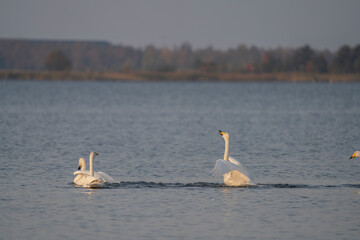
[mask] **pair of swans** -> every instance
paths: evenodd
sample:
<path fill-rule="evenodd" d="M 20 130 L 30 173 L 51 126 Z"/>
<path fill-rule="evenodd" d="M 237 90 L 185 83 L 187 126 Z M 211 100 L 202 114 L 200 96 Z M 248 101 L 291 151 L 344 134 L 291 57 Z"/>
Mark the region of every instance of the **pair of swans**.
<path fill-rule="evenodd" d="M 95 172 L 94 169 L 94 158 L 99 155 L 97 152 L 91 152 L 89 158 L 90 167 L 89 170 L 86 170 L 86 164 L 84 158 L 80 158 L 79 160 L 79 164 L 78 171 L 74 171 L 74 175 L 78 175 L 73 179 L 75 184 L 83 187 L 98 188 L 104 187 L 106 182 L 111 183 L 115 182 L 114 179 L 107 174 L 103 172 Z"/>

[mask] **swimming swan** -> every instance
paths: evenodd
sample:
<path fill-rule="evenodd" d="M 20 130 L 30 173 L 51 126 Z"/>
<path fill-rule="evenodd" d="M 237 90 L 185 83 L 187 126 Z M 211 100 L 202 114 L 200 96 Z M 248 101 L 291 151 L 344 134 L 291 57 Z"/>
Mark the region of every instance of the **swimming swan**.
<path fill-rule="evenodd" d="M 360 151 L 355 151 L 351 157 L 348 159 L 356 158 L 354 157 L 359 157 L 360 159 Z"/>
<path fill-rule="evenodd" d="M 79 158 L 79 165 L 78 170 L 85 171 L 86 171 L 86 164 L 84 158 Z M 77 184 L 77 185 L 81 185 L 82 181 L 85 181 L 82 179 L 86 177 L 85 176 L 81 174 L 75 177 L 73 182 Z"/>
<path fill-rule="evenodd" d="M 91 152 L 89 158 L 90 166 L 90 170 L 86 170 L 86 164 L 84 159 L 82 158 L 79 159 L 79 168 L 77 168 L 81 171 L 75 171 L 73 175 L 77 175 L 74 180 L 74 183 L 81 186 L 86 187 L 103 187 L 105 182 L 107 182 L 111 183 L 116 182 L 109 175 L 103 172 L 95 172 L 93 169 L 93 162 L 95 157 L 99 155 L 97 152 Z"/>
<path fill-rule="evenodd" d="M 115 182 L 114 179 L 107 174 L 101 171 L 97 172 L 94 171 L 94 175 L 95 177 L 100 179 L 105 182 L 113 183 Z M 86 164 L 84 158 L 80 158 L 79 161 L 79 165 L 78 170 L 85 171 L 90 172 L 86 170 Z M 79 175 L 76 177 L 80 177 L 84 175 Z M 93 153 L 95 154 L 94 158 L 95 157 L 97 153 Z M 74 181 L 75 183 L 75 179 L 76 179 L 75 177 Z M 90 159 L 89 160 L 90 162 Z"/>
<path fill-rule="evenodd" d="M 229 142 L 230 138 L 228 133 L 219 130 L 219 134 L 224 138 L 225 142 L 225 146 L 224 159 L 217 160 L 215 165 L 212 171 L 212 174 L 217 177 L 223 176 L 224 182 L 226 186 L 248 186 L 255 185 L 253 181 L 246 175 L 248 175 L 246 171 L 242 166 L 240 162 L 229 156 Z"/>

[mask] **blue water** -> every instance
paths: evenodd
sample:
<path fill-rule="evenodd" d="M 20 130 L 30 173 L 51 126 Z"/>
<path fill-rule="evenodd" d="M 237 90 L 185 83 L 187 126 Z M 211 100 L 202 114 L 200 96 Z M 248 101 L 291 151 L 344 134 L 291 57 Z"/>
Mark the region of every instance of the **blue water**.
<path fill-rule="evenodd" d="M 360 235 L 360 159 L 349 160 L 350 155 L 360 148 L 360 84 L 353 83 L 335 84 L 251 83 L 131 83 L 105 82 L 44 82 L 0 81 L 0 239 L 205 239 L 358 239 Z M 224 141 L 217 133 L 219 129 L 230 133 L 230 155 L 239 160 L 258 184 L 258 187 L 232 188 L 224 186 L 221 179 L 213 178 L 210 173 L 216 160 L 223 157 Z M 95 170 L 106 172 L 118 181 L 102 189 L 87 189 L 75 187 L 72 183 L 79 157 L 87 158 L 92 150 L 101 154 L 95 159 Z"/>

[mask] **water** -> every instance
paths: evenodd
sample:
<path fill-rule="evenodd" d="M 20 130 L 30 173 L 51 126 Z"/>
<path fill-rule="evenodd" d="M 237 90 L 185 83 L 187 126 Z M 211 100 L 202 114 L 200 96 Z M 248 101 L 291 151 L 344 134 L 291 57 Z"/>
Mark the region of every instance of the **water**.
<path fill-rule="evenodd" d="M 348 159 L 354 150 L 360 150 L 360 84 L 222 83 L 185 83 L 42 82 L 2 81 L 0 85 L 0 193 L 0 239 L 214 239 L 358 239 L 360 232 L 360 159 Z M 260 186 L 249 188 L 230 188 L 223 185 L 222 180 L 212 177 L 210 172 L 216 160 L 223 157 L 224 141 L 217 133 L 219 129 L 230 133 L 230 155 L 241 161 Z M 87 158 L 91 150 L 101 153 L 95 160 L 95 169 L 106 172 L 119 182 L 102 189 L 86 189 L 75 187 L 72 183 L 79 156 Z"/>

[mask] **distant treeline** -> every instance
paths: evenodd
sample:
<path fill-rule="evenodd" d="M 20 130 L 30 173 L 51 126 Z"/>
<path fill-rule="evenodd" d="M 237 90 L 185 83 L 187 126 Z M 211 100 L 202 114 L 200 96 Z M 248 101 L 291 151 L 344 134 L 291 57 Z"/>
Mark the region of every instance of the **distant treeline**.
<path fill-rule="evenodd" d="M 360 73 L 360 44 L 353 47 L 345 45 L 334 52 L 327 50 L 316 50 L 307 45 L 294 49 L 281 47 L 274 49 L 266 49 L 253 46 L 239 45 L 238 47 L 225 50 L 218 50 L 211 47 L 200 49 L 195 49 L 188 43 L 170 48 L 165 47 L 159 48 L 150 45 L 143 48 L 135 48 L 130 46 L 116 45 L 100 41 L 60 41 L 1 39 L 0 40 L 0 69 L 7 70 L 29 70 L 33 71 L 54 70 L 59 56 L 65 61 L 65 70 L 71 70 L 85 72 L 97 71 L 130 72 L 135 71 L 158 72 L 171 72 L 189 70 L 194 70 L 202 72 L 245 73 L 303 72 L 310 73 Z"/>

